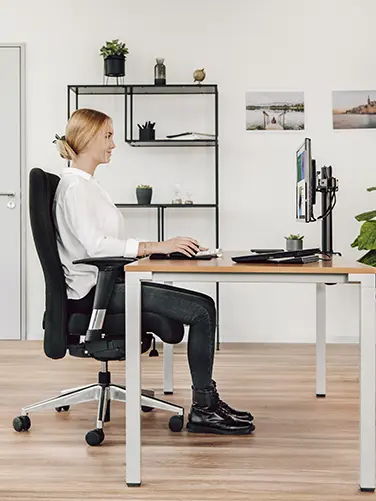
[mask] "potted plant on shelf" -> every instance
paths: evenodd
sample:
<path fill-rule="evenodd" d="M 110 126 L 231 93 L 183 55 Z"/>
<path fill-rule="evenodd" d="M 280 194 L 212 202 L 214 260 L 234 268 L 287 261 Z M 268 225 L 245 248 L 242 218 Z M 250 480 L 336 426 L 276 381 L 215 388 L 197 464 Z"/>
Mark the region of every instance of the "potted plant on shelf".
<path fill-rule="evenodd" d="M 100 50 L 100 54 L 104 59 L 104 72 L 106 76 L 111 77 L 121 77 L 125 75 L 125 64 L 126 56 L 129 52 L 128 48 L 126 47 L 125 43 L 119 41 L 119 38 L 111 41 L 106 41 L 106 45 L 102 46 Z"/>
<path fill-rule="evenodd" d="M 301 250 L 303 247 L 303 240 L 304 236 L 299 234 L 291 234 L 287 237 L 285 237 L 286 241 L 286 250 L 289 251 Z"/>
<path fill-rule="evenodd" d="M 136 195 L 138 204 L 143 205 L 148 205 L 151 203 L 152 193 L 152 186 L 148 185 L 138 185 L 136 188 Z"/>
<path fill-rule="evenodd" d="M 359 234 L 351 245 L 354 249 L 356 247 L 360 250 L 368 250 L 368 252 L 361 257 L 358 261 L 364 264 L 375 267 L 376 265 L 376 210 L 372 210 L 355 216 L 356 221 L 363 222 L 361 226 Z M 375 191 L 376 187 L 371 187 L 367 189 L 368 192 Z"/>

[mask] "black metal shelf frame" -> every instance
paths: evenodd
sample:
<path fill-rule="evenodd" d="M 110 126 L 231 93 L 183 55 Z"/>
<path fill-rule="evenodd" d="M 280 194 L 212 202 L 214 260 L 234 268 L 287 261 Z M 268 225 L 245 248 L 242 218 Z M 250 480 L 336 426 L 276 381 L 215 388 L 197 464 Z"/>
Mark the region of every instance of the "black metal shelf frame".
<path fill-rule="evenodd" d="M 148 205 L 130 204 L 115 204 L 120 208 L 156 208 L 158 220 L 158 241 L 164 240 L 164 232 L 165 210 L 169 208 L 202 208 L 206 207 L 215 209 L 215 247 L 220 248 L 219 237 L 219 145 L 218 141 L 219 131 L 218 88 L 216 84 L 172 84 L 161 86 L 157 86 L 149 84 L 131 84 L 127 85 L 67 85 L 67 119 L 71 117 L 71 99 L 73 94 L 75 110 L 79 109 L 79 95 L 117 95 L 124 96 L 124 120 L 125 140 L 130 146 L 137 147 L 212 147 L 214 152 L 215 174 L 215 204 L 152 204 Z M 139 95 L 183 95 L 186 94 L 206 94 L 214 96 L 214 114 L 215 124 L 214 139 L 188 140 L 157 139 L 149 141 L 141 141 L 133 138 L 133 124 L 134 96 Z M 216 283 L 217 325 L 217 349 L 219 349 L 219 283 Z M 128 123 L 129 125 L 130 137 L 128 137 Z"/>
<path fill-rule="evenodd" d="M 192 210 L 196 208 L 216 208 L 216 204 L 172 204 L 168 203 L 164 204 L 144 204 L 130 203 L 128 204 L 118 203 L 114 205 L 116 205 L 119 209 L 132 208 L 157 209 L 157 229 L 158 241 L 163 241 L 165 236 L 164 228 L 165 214 L 165 209 L 171 208 L 176 209 L 188 209 L 188 208 Z"/>

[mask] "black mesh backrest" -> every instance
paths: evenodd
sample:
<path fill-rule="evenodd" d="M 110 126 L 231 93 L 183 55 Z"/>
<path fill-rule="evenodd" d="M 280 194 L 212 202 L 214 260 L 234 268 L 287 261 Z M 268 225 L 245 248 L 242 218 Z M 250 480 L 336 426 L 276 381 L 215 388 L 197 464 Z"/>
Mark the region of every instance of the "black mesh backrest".
<path fill-rule="evenodd" d="M 57 247 L 52 209 L 54 197 L 60 178 L 53 174 L 44 172 L 41 168 L 35 168 L 30 171 L 29 182 L 29 209 L 32 232 L 37 252 L 43 271 L 45 282 L 44 351 L 49 358 L 58 359 L 66 355 L 68 331 L 67 320 L 67 299 L 65 279 Z"/>

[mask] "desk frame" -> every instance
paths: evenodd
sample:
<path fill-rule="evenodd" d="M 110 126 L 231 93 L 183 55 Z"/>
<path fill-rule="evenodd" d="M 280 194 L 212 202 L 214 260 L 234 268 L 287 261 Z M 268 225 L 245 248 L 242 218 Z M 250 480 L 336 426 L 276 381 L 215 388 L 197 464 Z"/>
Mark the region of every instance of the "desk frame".
<path fill-rule="evenodd" d="M 160 271 L 156 272 L 136 270 L 126 271 L 126 359 L 127 402 L 126 407 L 126 482 L 128 486 L 141 486 L 141 418 L 140 414 L 141 400 L 141 344 L 140 340 L 141 324 L 141 281 L 150 281 L 166 283 L 190 282 L 259 283 L 311 283 L 316 285 L 316 395 L 326 396 L 326 299 L 325 284 L 350 284 L 358 289 L 359 307 L 360 368 L 360 453 L 359 482 L 361 490 L 371 492 L 375 490 L 376 449 L 375 414 L 375 346 L 376 342 L 375 315 L 375 276 L 371 274 L 330 273 L 310 272 L 305 273 L 300 269 L 295 273 L 254 272 L 250 266 L 249 272 L 217 272 L 214 267 L 212 272 L 193 272 Z"/>

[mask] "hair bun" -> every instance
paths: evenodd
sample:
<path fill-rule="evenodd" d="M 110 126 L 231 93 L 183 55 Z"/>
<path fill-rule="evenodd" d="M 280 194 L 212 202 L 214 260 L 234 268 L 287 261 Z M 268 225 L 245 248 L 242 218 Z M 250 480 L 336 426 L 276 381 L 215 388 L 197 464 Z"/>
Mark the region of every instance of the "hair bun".
<path fill-rule="evenodd" d="M 72 160 L 75 158 L 76 154 L 67 141 L 64 134 L 61 138 L 58 134 L 55 134 L 55 139 L 52 143 L 56 144 L 57 149 L 60 154 L 61 157 L 66 160 Z"/>

